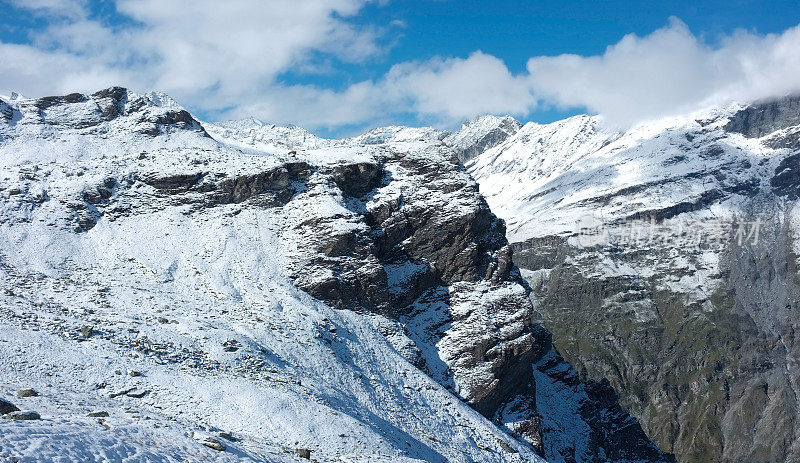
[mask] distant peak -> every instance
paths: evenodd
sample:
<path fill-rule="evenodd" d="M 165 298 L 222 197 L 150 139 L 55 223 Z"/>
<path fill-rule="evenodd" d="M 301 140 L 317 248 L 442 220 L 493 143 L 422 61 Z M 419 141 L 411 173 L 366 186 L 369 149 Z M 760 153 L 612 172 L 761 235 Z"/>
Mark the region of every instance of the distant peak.
<path fill-rule="evenodd" d="M 445 141 L 455 152 L 461 162 L 467 162 L 486 150 L 498 145 L 518 132 L 522 126 L 520 122 L 508 115 L 504 116 L 484 115 L 466 121 L 459 130 L 449 135 Z"/>
<path fill-rule="evenodd" d="M 178 130 L 194 132 L 207 136 L 200 123 L 171 97 L 161 92 L 151 92 L 144 94 L 139 94 L 122 87 L 115 86 L 106 88 L 90 94 L 78 93 L 27 99 L 19 98 L 12 102 L 2 99 L 5 107 L 0 109 L 3 118 L 8 119 L 15 117 L 13 111 L 18 111 L 22 130 L 9 136 L 12 137 L 38 130 L 43 131 L 81 130 L 85 135 L 94 130 L 104 133 L 107 128 L 93 129 L 103 124 L 113 122 L 118 133 L 127 132 L 144 135 L 154 136 Z"/>
<path fill-rule="evenodd" d="M 267 125 L 263 121 L 251 116 L 249 116 L 241 119 L 235 119 L 217 122 L 213 124 L 223 128 L 237 130 L 258 129 Z"/>
<path fill-rule="evenodd" d="M 15 91 L 11 91 L 10 95 L 7 96 L 3 95 L 2 98 L 10 102 L 14 102 L 16 101 L 28 99 L 27 97 Z"/>
<path fill-rule="evenodd" d="M 468 119 L 462 124 L 462 128 L 472 127 L 473 126 L 483 126 L 490 125 L 494 126 L 507 125 L 511 125 L 519 127 L 523 125 L 513 117 L 509 115 L 500 116 L 492 115 L 481 115 Z"/>

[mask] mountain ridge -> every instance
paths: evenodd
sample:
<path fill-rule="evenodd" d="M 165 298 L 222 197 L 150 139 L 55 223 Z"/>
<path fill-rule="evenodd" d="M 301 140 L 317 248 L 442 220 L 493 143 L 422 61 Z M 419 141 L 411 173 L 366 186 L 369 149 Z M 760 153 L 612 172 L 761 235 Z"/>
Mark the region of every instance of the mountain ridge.
<path fill-rule="evenodd" d="M 548 332 L 532 322 L 526 285 L 512 261 L 502 222 L 496 218 L 438 130 L 396 127 L 380 128 L 355 138 L 312 148 L 287 142 L 268 149 L 244 145 L 237 132 L 218 142 L 219 133 L 161 95 L 146 96 L 114 88 L 99 92 L 8 103 L 12 116 L 1 120 L 0 163 L 3 178 L 0 253 L 4 302 L 0 368 L 8 381 L 2 393 L 11 399 L 11 388 L 35 387 L 42 394 L 23 403 L 41 413 L 41 422 L 0 421 L 3 452 L 47 459 L 67 444 L 70 459 L 94 458 L 109 448 L 130 459 L 176 459 L 184 455 L 225 460 L 294 461 L 297 454 L 311 454 L 316 460 L 385 461 L 540 461 L 539 452 L 550 461 L 670 461 L 643 434 L 637 423 L 620 409 L 610 388 L 602 383 L 583 383 L 552 347 Z M 107 418 L 86 417 L 90 405 L 111 415 Z M 78 446 L 70 436 L 89 436 Z M 34 435 L 44 445 L 29 446 Z"/>
<path fill-rule="evenodd" d="M 793 335 L 797 308 L 797 178 L 798 95 L 789 95 L 746 105 L 735 105 L 639 125 L 621 134 L 569 126 L 563 121 L 533 129 L 527 140 L 519 133 L 467 163 L 467 168 L 479 184 L 492 210 L 507 222 L 515 260 L 533 289 L 532 297 L 544 325 L 553 331 L 555 345 L 586 379 L 609 379 L 624 407 L 640 420 L 648 436 L 681 461 L 786 461 L 796 458 L 799 432 L 795 421 L 798 373 L 795 367 L 797 348 Z"/>

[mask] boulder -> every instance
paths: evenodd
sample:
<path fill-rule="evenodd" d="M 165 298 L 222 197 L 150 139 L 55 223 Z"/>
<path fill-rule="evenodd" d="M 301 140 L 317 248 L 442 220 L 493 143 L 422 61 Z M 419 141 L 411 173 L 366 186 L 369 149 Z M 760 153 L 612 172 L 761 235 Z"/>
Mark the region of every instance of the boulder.
<path fill-rule="evenodd" d="M 39 393 L 33 389 L 28 388 L 26 389 L 22 389 L 17 392 L 17 396 L 18 398 L 22 398 L 35 397 L 39 395 Z"/>
<path fill-rule="evenodd" d="M 41 417 L 37 412 L 33 411 L 12 411 L 4 416 L 5 419 L 24 421 L 27 420 L 39 420 Z"/>
<path fill-rule="evenodd" d="M 19 411 L 19 407 L 18 409 L 15 405 L 2 399 L 0 399 L 0 415 L 4 415 L 12 412 Z"/>
<path fill-rule="evenodd" d="M 225 445 L 217 439 L 205 433 L 197 431 L 192 432 L 192 438 L 200 443 L 205 446 L 218 451 L 222 451 L 226 450 Z"/>

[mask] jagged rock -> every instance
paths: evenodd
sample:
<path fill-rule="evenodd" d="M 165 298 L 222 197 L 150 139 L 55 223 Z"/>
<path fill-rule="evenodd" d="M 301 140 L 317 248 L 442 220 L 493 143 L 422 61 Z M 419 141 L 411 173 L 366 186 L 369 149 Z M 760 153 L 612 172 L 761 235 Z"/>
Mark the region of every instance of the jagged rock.
<path fill-rule="evenodd" d="M 109 396 L 110 398 L 114 398 L 126 395 L 130 392 L 134 391 L 136 389 L 132 387 L 131 387 L 112 392 Z"/>
<path fill-rule="evenodd" d="M 97 418 L 108 417 L 109 415 L 109 413 L 105 411 L 94 411 L 96 412 L 91 412 L 87 414 L 87 417 L 99 417 Z"/>
<path fill-rule="evenodd" d="M 332 179 L 346 196 L 356 197 L 361 196 L 374 189 L 381 183 L 384 173 L 382 166 L 374 163 L 357 163 L 355 164 L 346 164 L 335 166 L 332 173 Z"/>
<path fill-rule="evenodd" d="M 231 433 L 227 432 L 221 432 L 217 434 L 219 435 L 218 436 L 224 439 L 232 442 L 236 442 L 237 440 Z"/>
<path fill-rule="evenodd" d="M 40 394 L 36 391 L 28 388 L 29 389 L 23 389 L 18 391 L 16 395 L 19 398 L 35 397 L 39 395 Z"/>
<path fill-rule="evenodd" d="M 300 458 L 307 459 L 311 459 L 312 450 L 303 448 L 300 448 L 295 450 L 295 452 Z"/>
<path fill-rule="evenodd" d="M 95 332 L 94 328 L 90 325 L 86 325 L 81 327 L 79 331 L 81 335 L 84 339 L 87 339 L 91 337 Z"/>
<path fill-rule="evenodd" d="M 752 104 L 739 111 L 730 117 L 730 121 L 723 127 L 727 131 L 740 133 L 748 137 L 760 137 L 788 127 L 800 125 L 800 95 L 794 95 L 786 97 L 770 99 Z"/>
<path fill-rule="evenodd" d="M 770 183 L 775 194 L 779 196 L 786 196 L 791 200 L 797 199 L 800 194 L 800 154 L 794 154 L 783 159 L 777 166 L 774 172 L 774 176 L 770 179 Z"/>
<path fill-rule="evenodd" d="M 227 352 L 234 352 L 238 351 L 241 347 L 241 345 L 237 340 L 233 339 L 234 340 L 228 340 L 223 343 L 222 342 L 223 348 L 223 350 Z"/>
<path fill-rule="evenodd" d="M 19 411 L 20 410 L 16 406 L 9 402 L 2 399 L 0 399 L 0 415 L 4 415 L 15 411 Z"/>
<path fill-rule="evenodd" d="M 13 109 L 9 104 L 2 100 L 0 100 L 0 117 L 4 118 L 7 120 L 11 120 L 13 116 Z"/>

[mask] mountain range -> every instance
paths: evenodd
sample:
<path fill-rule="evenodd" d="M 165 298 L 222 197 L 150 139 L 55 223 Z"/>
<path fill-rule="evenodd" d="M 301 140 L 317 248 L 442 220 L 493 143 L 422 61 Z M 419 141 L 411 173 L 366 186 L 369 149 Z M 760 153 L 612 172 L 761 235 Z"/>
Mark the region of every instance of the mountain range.
<path fill-rule="evenodd" d="M 345 140 L 322 139 L 299 127 L 282 127 L 250 119 L 218 123 L 201 122 L 164 93 L 140 94 L 116 87 L 96 92 L 35 99 L 0 97 L 0 282 L 0 362 L 1 386 L 0 457 L 28 460 L 299 461 L 787 461 L 798 455 L 796 318 L 798 288 L 794 232 L 799 181 L 800 97 L 735 105 L 611 132 L 598 117 L 579 116 L 543 126 L 490 115 L 473 120 L 454 133 L 430 128 L 384 127 Z"/>

